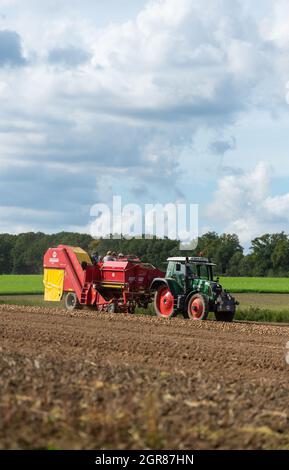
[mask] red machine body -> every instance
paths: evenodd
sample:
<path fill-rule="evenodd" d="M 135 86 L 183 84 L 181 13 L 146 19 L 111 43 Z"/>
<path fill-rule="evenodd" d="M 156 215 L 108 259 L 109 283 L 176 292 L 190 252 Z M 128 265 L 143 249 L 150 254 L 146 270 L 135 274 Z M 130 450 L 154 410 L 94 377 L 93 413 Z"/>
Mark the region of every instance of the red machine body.
<path fill-rule="evenodd" d="M 126 259 L 95 264 L 92 264 L 90 257 L 86 252 L 79 248 L 61 245 L 56 248 L 49 248 L 44 257 L 44 272 L 45 300 L 59 301 L 65 293 L 75 293 L 79 306 L 88 306 L 93 307 L 97 310 L 103 310 L 129 312 L 133 313 L 136 306 L 147 308 L 152 299 L 150 288 L 152 281 L 156 278 L 164 277 L 166 274 L 149 264 L 142 263 L 139 259 Z"/>

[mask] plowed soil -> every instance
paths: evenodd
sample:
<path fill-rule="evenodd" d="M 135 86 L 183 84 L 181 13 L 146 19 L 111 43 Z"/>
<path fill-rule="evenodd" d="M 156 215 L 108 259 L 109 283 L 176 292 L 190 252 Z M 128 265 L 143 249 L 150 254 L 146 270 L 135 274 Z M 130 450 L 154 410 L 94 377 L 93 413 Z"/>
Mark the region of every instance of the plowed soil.
<path fill-rule="evenodd" d="M 286 363 L 286 345 L 289 340 L 289 327 L 251 324 L 220 324 L 215 322 L 195 323 L 179 319 L 164 321 L 149 317 L 101 314 L 86 311 L 70 314 L 64 310 L 0 305 L 0 448 L 100 449 L 280 449 L 289 448 L 289 367 Z"/>

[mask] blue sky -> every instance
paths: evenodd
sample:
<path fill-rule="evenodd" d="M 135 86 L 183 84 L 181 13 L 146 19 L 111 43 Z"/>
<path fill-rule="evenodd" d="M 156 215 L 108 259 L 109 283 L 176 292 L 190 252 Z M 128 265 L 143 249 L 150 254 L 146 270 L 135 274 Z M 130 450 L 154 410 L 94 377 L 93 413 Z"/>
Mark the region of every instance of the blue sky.
<path fill-rule="evenodd" d="M 150 0 L 108 0 L 104 1 L 76 0 L 0 0 L 0 231 L 14 233 L 31 230 L 54 232 L 61 230 L 88 230 L 90 207 L 97 202 L 110 204 L 113 195 L 121 195 L 125 202 L 153 203 L 186 202 L 200 204 L 200 231 L 237 232 L 243 244 L 264 232 L 289 231 L 289 87 L 289 3 L 284 0 Z"/>

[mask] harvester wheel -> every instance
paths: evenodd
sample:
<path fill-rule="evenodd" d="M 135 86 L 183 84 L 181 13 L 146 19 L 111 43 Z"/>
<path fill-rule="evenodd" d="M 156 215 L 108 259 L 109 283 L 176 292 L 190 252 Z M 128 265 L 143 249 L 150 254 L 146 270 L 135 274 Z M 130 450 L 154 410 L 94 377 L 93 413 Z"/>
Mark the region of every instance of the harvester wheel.
<path fill-rule="evenodd" d="M 74 292 L 70 292 L 66 294 L 65 303 L 67 310 L 72 311 L 77 310 L 82 308 L 75 293 Z"/>
<path fill-rule="evenodd" d="M 115 303 L 112 303 L 108 305 L 107 309 L 108 313 L 116 313 L 116 307 Z"/>
<path fill-rule="evenodd" d="M 215 317 L 218 322 L 232 322 L 234 318 L 235 312 L 215 312 Z"/>
<path fill-rule="evenodd" d="M 194 294 L 189 300 L 187 308 L 187 310 L 184 315 L 184 317 L 195 321 L 203 321 L 207 319 L 209 311 L 209 304 L 207 296 L 200 294 Z"/>
<path fill-rule="evenodd" d="M 174 316 L 174 297 L 170 290 L 168 286 L 164 285 L 161 285 L 155 294 L 154 303 L 155 311 L 156 315 L 160 318 L 164 318 L 168 319 Z"/>

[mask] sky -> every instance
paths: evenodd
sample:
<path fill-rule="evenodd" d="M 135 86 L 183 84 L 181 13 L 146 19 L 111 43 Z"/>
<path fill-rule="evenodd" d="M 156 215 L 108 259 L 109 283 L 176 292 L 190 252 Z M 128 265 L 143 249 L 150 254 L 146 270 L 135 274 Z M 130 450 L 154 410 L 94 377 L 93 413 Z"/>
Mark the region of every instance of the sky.
<path fill-rule="evenodd" d="M 55 232 L 65 230 L 88 231 L 91 222 L 90 209 L 96 203 L 110 204 L 114 195 L 120 195 L 125 203 L 158 203 L 185 202 L 199 205 L 199 233 L 214 230 L 221 233 L 237 233 L 245 246 L 253 238 L 267 232 L 289 231 L 289 2 L 285 0 L 110 0 L 103 1 L 81 0 L 0 0 L 0 232 L 18 233 L 29 231 Z"/>

